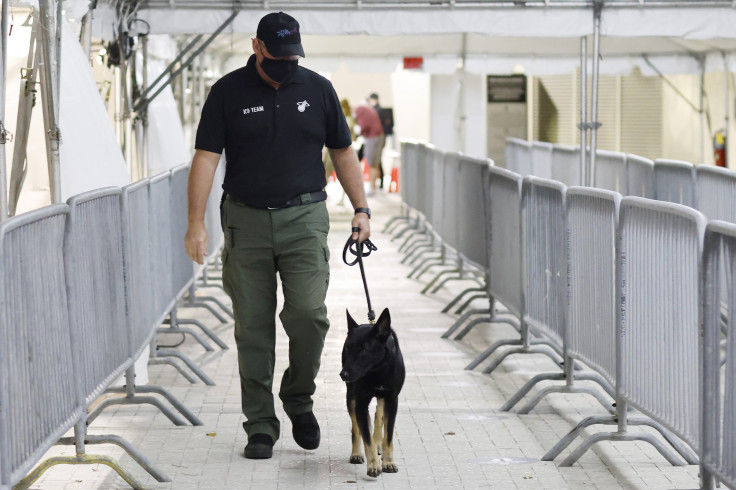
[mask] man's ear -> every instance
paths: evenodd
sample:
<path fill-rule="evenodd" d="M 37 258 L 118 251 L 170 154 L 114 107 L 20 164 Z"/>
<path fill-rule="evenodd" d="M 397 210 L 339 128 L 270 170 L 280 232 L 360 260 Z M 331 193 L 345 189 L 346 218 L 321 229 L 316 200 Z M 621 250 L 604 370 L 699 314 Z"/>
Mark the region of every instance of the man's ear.
<path fill-rule="evenodd" d="M 378 336 L 379 340 L 384 341 L 387 339 L 390 334 L 391 328 L 391 320 L 389 311 L 387 308 L 383 310 L 376 323 L 376 327 L 378 328 Z"/>
<path fill-rule="evenodd" d="M 348 329 L 348 331 L 358 327 L 358 325 L 352 317 L 347 309 L 346 310 Z"/>

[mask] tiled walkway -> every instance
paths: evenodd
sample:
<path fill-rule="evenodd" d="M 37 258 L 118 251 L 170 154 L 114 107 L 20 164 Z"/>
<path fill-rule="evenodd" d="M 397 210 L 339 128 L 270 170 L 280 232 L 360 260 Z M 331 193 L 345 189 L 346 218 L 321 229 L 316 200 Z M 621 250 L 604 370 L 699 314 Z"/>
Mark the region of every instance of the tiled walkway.
<path fill-rule="evenodd" d="M 400 263 L 399 242 L 380 232 L 388 218 L 398 213 L 398 197 L 383 194 L 369 200 L 374 213 L 372 238 L 380 250 L 365 261 L 371 297 L 377 315 L 385 307 L 389 307 L 406 361 L 407 379 L 400 400 L 396 431 L 395 459 L 400 472 L 369 479 L 364 465 L 350 465 L 350 422 L 344 405 L 345 387 L 339 376 L 342 344 L 346 334 L 345 307 L 361 322 L 365 322 L 367 310 L 358 267 L 346 267 L 340 258 L 349 227 L 350 209 L 337 204 L 340 192 L 330 188 L 332 270 L 328 304 L 332 327 L 326 341 L 314 409 L 322 428 L 322 444 L 316 451 L 304 451 L 292 440 L 290 423 L 281 411 L 282 435 L 270 460 L 248 461 L 241 456 L 246 438 L 241 426 L 239 383 L 231 324 L 214 327 L 232 349 L 207 354 L 199 345 L 189 341 L 179 348 L 196 360 L 215 381 L 217 386 L 192 385 L 169 366 L 150 366 L 150 380 L 170 390 L 203 420 L 204 427 L 176 427 L 149 405 L 109 408 L 91 425 L 90 434 L 116 433 L 128 439 L 173 480 L 169 483 L 157 483 L 120 450 L 111 446 L 88 446 L 88 452 L 113 455 L 150 489 L 214 489 L 371 488 L 404 489 L 546 488 L 649 489 L 698 488 L 697 466 L 672 467 L 648 444 L 631 442 L 600 443 L 571 468 L 560 468 L 557 462 L 542 462 L 538 459 L 583 417 L 606 414 L 600 405 L 588 395 L 550 395 L 530 415 L 500 412 L 499 407 L 533 374 L 557 370 L 551 360 L 539 355 L 511 356 L 490 376 L 463 368 L 492 341 L 513 336 L 514 331 L 505 325 L 479 325 L 462 342 L 439 338 L 457 316 L 440 313 L 445 304 L 469 283 L 451 283 L 434 295 L 419 294 L 432 275 L 426 273 L 419 281 L 405 278 L 410 268 Z M 128 488 L 124 481 L 103 465 L 55 467 L 32 487 L 40 489 L 107 489 Z M 286 365 L 286 335 L 279 330 L 275 387 Z M 181 308 L 180 317 L 196 317 L 211 326 L 218 323 L 208 312 Z M 71 454 L 71 447 L 52 449 L 49 454 Z M 221 290 L 212 289 L 206 292 L 227 299 Z M 598 426 L 587 431 L 611 430 L 611 426 Z M 161 341 L 177 342 L 178 336 Z"/>

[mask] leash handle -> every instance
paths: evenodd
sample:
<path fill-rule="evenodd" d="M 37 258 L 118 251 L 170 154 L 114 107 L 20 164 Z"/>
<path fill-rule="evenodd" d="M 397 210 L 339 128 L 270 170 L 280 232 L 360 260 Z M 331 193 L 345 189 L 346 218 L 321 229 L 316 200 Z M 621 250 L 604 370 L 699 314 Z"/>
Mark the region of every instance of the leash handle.
<path fill-rule="evenodd" d="M 354 240 L 350 237 L 347 241 L 343 250 L 343 262 L 349 266 L 353 266 L 357 263 L 359 265 L 368 306 L 368 318 L 371 324 L 375 321 L 375 313 L 372 308 L 364 269 L 362 258 L 370 255 L 373 251 L 377 251 L 377 247 L 368 239 L 361 243 L 358 239 Z M 353 262 L 348 262 L 347 257 L 347 253 L 349 250 L 356 258 Z M 359 232 L 360 228 L 353 227 L 351 232 Z M 368 252 L 364 252 L 363 246 L 365 246 Z"/>

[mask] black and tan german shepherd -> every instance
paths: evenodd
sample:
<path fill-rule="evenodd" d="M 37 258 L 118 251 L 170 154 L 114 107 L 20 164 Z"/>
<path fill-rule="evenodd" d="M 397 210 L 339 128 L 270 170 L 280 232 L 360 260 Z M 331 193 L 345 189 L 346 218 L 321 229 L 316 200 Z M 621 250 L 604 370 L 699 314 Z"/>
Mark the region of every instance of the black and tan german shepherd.
<path fill-rule="evenodd" d="M 391 319 L 388 309 L 384 309 L 376 323 L 358 325 L 347 311 L 348 333 L 342 352 L 342 370 L 340 375 L 347 386 L 347 407 L 352 423 L 352 451 L 349 463 L 362 464 L 364 460 L 361 449 L 361 438 L 364 444 L 367 461 L 367 474 L 372 477 L 378 477 L 382 472 L 395 473 L 398 469 L 393 459 L 393 435 L 398 405 L 398 397 L 405 379 L 405 368 L 397 337 L 391 326 Z M 372 438 L 369 411 L 369 405 L 373 397 L 377 399 L 374 428 Z M 382 464 L 379 460 L 379 453 L 382 457 Z"/>

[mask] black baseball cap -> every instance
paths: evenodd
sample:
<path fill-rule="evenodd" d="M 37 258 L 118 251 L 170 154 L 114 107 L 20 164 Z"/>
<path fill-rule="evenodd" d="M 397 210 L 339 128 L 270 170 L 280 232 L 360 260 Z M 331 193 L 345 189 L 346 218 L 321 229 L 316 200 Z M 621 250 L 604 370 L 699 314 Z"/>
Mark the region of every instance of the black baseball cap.
<path fill-rule="evenodd" d="M 282 12 L 274 12 L 266 15 L 260 20 L 257 29 L 257 38 L 264 42 L 269 53 L 274 57 L 280 57 L 292 55 L 298 55 L 305 58 L 305 54 L 301 43 L 301 39 L 299 29 L 299 24 L 294 18 L 287 14 Z"/>

